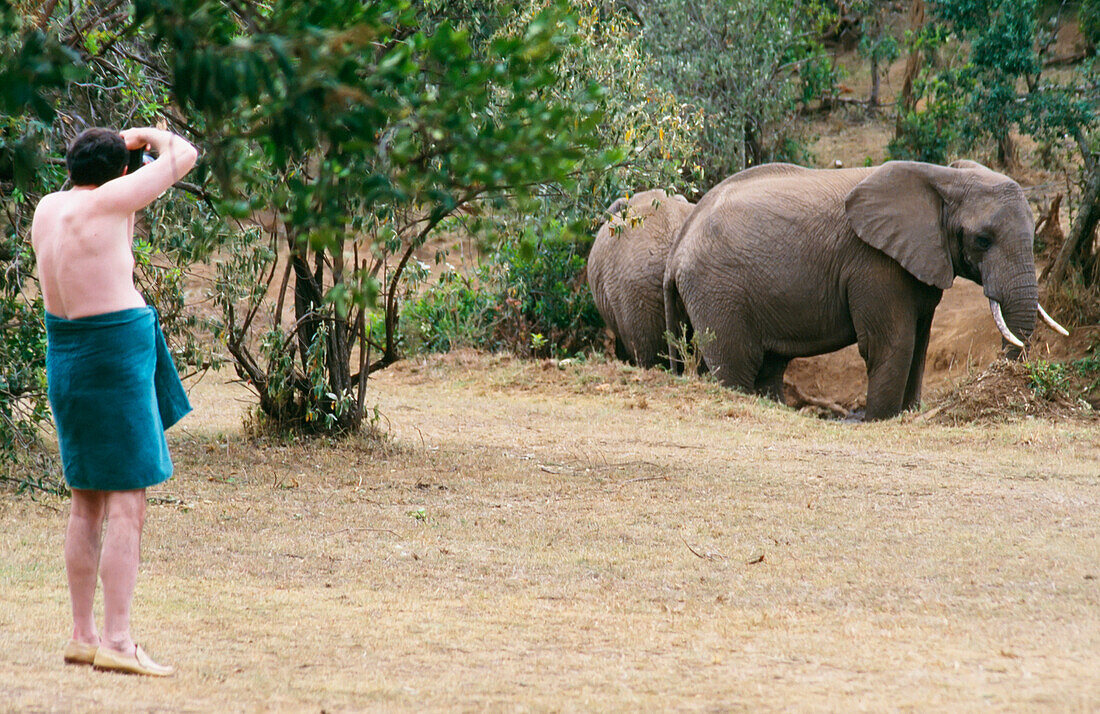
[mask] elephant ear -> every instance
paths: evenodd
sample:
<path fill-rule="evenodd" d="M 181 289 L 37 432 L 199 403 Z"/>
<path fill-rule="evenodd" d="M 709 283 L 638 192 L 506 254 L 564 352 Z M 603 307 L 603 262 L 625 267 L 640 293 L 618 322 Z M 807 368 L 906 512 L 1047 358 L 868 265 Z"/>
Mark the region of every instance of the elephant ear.
<path fill-rule="evenodd" d="M 957 170 L 917 162 L 897 161 L 884 164 L 853 188 L 845 200 L 847 218 L 860 239 L 890 256 L 921 282 L 943 289 L 951 287 L 954 273 L 943 223 L 943 205 L 949 194 L 958 194 L 960 181 Z"/>

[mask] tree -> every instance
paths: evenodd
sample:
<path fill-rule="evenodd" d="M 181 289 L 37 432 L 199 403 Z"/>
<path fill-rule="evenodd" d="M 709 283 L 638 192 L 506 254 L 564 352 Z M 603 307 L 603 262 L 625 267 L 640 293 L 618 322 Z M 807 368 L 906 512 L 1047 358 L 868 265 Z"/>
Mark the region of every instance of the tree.
<path fill-rule="evenodd" d="M 709 185 L 745 167 L 772 160 L 800 159 L 793 122 L 797 109 L 832 91 L 837 72 L 817 40 L 829 15 L 819 3 L 802 0 L 739 0 L 735 3 L 716 0 L 670 0 L 644 4 L 646 50 L 654 59 L 654 72 L 660 84 L 703 111 L 704 123 L 696 159 Z"/>
<path fill-rule="evenodd" d="M 188 124 L 202 130 L 215 186 L 210 188 L 215 206 L 241 220 L 232 257 L 223 262 L 217 297 L 226 319 L 220 329 L 240 375 L 258 391 L 262 410 L 279 422 L 330 431 L 355 430 L 364 415 L 366 377 L 399 358 L 398 313 L 412 256 L 443 220 L 471 202 L 503 198 L 523 202 L 545 183 L 567 184 L 583 164 L 599 168 L 612 156 L 599 150 L 595 138 L 601 92 L 595 85 L 576 86 L 565 101 L 552 91 L 561 79 L 554 69 L 577 24 L 566 5 L 554 2 L 511 33 L 495 34 L 482 49 L 472 46 L 468 32 L 447 22 L 430 28 L 409 3 L 395 0 L 367 5 L 349 0 L 331 3 L 277 2 L 268 7 L 203 1 L 138 0 L 133 23 L 148 26 L 171 69 L 172 91 Z M 377 295 L 382 305 L 381 323 L 374 325 L 370 311 Z M 267 237 L 257 242 L 259 230 L 242 222 L 251 219 L 262 225 Z M 268 287 L 275 290 L 274 309 L 266 299 Z M 293 313 L 289 323 L 282 318 L 284 305 Z"/>
<path fill-rule="evenodd" d="M 76 55 L 15 12 L 7 0 L 0 0 L 0 209 L 4 213 L 0 235 L 0 464 L 14 462 L 36 443 L 38 427 L 48 420 L 44 373 L 45 355 L 41 300 L 36 291 L 28 290 L 34 262 L 25 237 L 33 212 L 32 198 L 47 177 L 57 175 L 57 168 L 43 163 L 40 147 L 47 124 L 57 116 L 48 95 L 78 74 Z"/>
<path fill-rule="evenodd" d="M 1069 237 L 1049 271 L 1048 292 L 1059 293 L 1072 278 L 1090 286 L 1096 277 L 1093 237 L 1100 215 L 1100 162 L 1095 155 L 1100 142 L 1096 119 L 1100 104 L 1100 82 L 1097 77 L 1095 51 L 1068 79 L 1056 80 L 1044 71 L 1044 58 L 1052 46 L 1061 18 L 1058 13 L 1042 24 L 1039 20 L 1042 9 L 1035 0 L 936 0 L 931 3 L 932 18 L 921 33 L 922 46 L 954 50 L 958 60 L 945 66 L 926 66 L 915 85 L 915 97 L 923 102 L 923 107 L 898 112 L 903 135 L 891 145 L 894 156 L 925 156 L 941 162 L 953 152 L 987 138 L 993 141 L 999 162 L 1011 171 L 1017 162 L 1012 133 L 1018 131 L 1053 145 L 1064 146 L 1074 153 L 1081 169 L 1080 180 L 1082 191 Z"/>
<path fill-rule="evenodd" d="M 876 111 L 880 104 L 880 84 L 882 76 L 891 63 L 900 55 L 898 41 L 890 34 L 886 25 L 886 8 L 883 3 L 877 3 L 869 0 L 854 3 L 855 9 L 859 14 L 862 33 L 859 44 L 859 52 L 870 62 L 871 86 L 867 109 L 872 112 Z"/>
<path fill-rule="evenodd" d="M 224 343 L 239 374 L 257 390 L 263 412 L 283 426 L 337 432 L 355 429 L 364 415 L 366 378 L 400 357 L 399 305 L 424 272 L 415 253 L 442 224 L 502 237 L 522 224 L 530 237 L 534 212 L 559 222 L 556 234 L 576 237 L 611 199 L 639 182 L 667 185 L 683 173 L 693 128 L 687 112 L 667 93 L 643 80 L 635 27 L 627 12 L 604 12 L 600 1 L 529 0 L 504 4 L 478 0 L 318 4 L 295 0 L 250 4 L 219 0 L 137 0 L 131 4 L 44 4 L 23 16 L 2 0 L 5 17 L 4 53 L 0 73 L 5 98 L 0 155 L 0 188 L 32 207 L 41 192 L 59 187 L 64 174 L 56 159 L 36 163 L 30 151 L 41 147 L 56 156 L 77 131 L 90 124 L 117 125 L 164 121 L 202 146 L 205 154 L 192 180 L 151 208 L 135 242 L 139 289 L 160 307 L 180 362 L 202 368 L 218 362 L 218 355 L 198 348 L 210 334 Z M 37 351 L 26 373 L 40 396 L 37 413 L 44 416 L 40 306 L 25 298 L 16 322 L 25 329 L 13 343 Z M 183 304 L 184 279 L 192 264 L 210 260 L 216 268 L 211 298 L 221 315 L 206 320 Z M 62 106 L 65 113 L 43 120 L 22 110 L 30 96 L 42 107 Z M 29 212 L 7 231 L 4 251 L 22 244 Z M 19 275 L 9 286 L 34 281 L 25 247 Z M 56 47 L 63 55 L 42 57 L 41 46 Z M 73 82 L 73 67 L 83 67 L 83 82 Z"/>

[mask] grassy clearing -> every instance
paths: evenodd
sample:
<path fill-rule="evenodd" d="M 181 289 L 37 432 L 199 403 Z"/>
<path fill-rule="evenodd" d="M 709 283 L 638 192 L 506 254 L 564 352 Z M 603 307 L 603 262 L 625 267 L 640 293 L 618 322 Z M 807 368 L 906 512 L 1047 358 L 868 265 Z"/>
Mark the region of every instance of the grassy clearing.
<path fill-rule="evenodd" d="M 154 682 L 62 666 L 68 612 L 61 551 L 64 503 L 0 499 L 0 628 L 7 644 L 0 668 L 6 706 L 28 710 L 147 709 L 165 710 L 564 709 L 936 710 L 1011 709 L 1095 710 L 1100 701 L 1100 538 L 1100 431 L 1096 422 L 1031 419 L 982 427 L 937 425 L 911 417 L 867 426 L 818 421 L 708 385 L 609 363 L 568 366 L 462 353 L 394 366 L 373 383 L 392 437 L 341 445 L 252 443 L 240 434 L 239 388 L 209 380 L 194 390 L 197 412 L 173 438 L 178 476 L 153 492 L 133 627 L 151 654 L 181 667 L 176 678 Z"/>

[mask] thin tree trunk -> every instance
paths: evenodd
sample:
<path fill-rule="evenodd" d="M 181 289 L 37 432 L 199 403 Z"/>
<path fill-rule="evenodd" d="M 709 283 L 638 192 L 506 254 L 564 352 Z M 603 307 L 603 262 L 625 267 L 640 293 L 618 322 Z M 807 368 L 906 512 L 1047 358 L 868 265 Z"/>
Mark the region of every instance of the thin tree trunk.
<path fill-rule="evenodd" d="M 916 101 L 913 95 L 913 85 L 920 70 L 922 59 L 921 52 L 915 42 L 910 47 L 910 51 L 907 61 L 902 87 L 899 96 L 899 105 L 894 138 L 901 139 L 904 128 L 904 117 L 914 110 Z M 914 38 L 925 25 L 925 5 L 924 0 L 913 0 L 909 15 L 909 27 Z"/>
<path fill-rule="evenodd" d="M 1019 163 L 1015 141 L 1013 139 L 1009 130 L 1006 130 L 998 139 L 998 160 L 1002 167 L 1004 167 L 1008 173 L 1013 173 L 1019 169 Z"/>
<path fill-rule="evenodd" d="M 871 60 L 871 90 L 868 104 L 869 112 L 874 113 L 878 109 L 880 101 L 880 74 L 878 58 L 876 54 L 872 53 Z"/>
<path fill-rule="evenodd" d="M 1077 216 L 1071 228 L 1070 234 L 1063 246 L 1050 271 L 1049 286 L 1050 290 L 1056 290 L 1066 281 L 1072 265 L 1085 266 L 1091 257 L 1093 239 L 1097 225 L 1100 221 L 1100 167 L 1094 167 L 1090 174 Z"/>

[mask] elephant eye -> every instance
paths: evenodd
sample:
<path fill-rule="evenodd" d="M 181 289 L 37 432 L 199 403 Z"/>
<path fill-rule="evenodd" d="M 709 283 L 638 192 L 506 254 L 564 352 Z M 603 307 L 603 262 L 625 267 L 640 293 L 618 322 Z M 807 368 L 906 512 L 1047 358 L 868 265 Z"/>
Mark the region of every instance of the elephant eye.
<path fill-rule="evenodd" d="M 992 244 L 992 239 L 986 235 L 978 235 L 975 239 L 975 243 L 976 247 L 982 250 L 988 249 Z"/>

